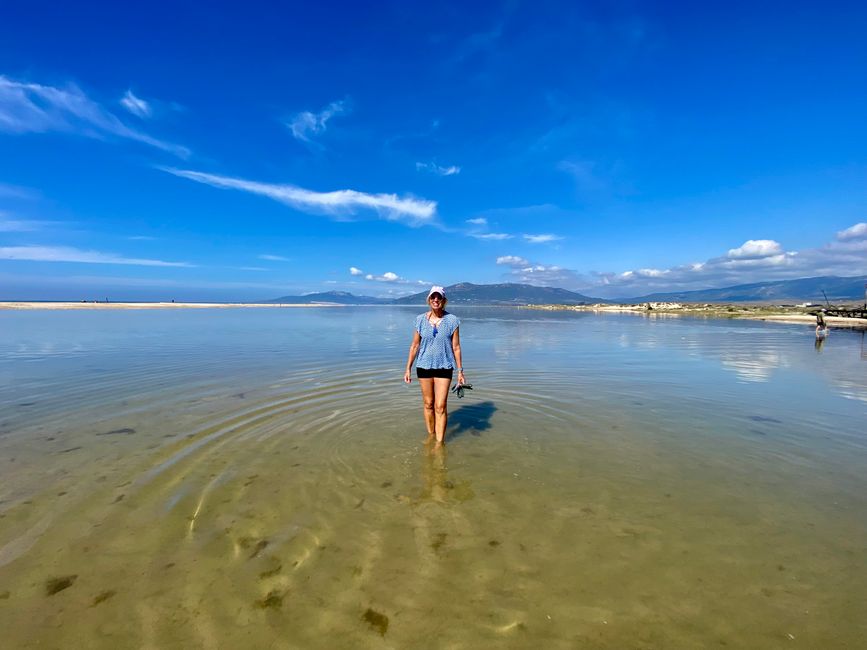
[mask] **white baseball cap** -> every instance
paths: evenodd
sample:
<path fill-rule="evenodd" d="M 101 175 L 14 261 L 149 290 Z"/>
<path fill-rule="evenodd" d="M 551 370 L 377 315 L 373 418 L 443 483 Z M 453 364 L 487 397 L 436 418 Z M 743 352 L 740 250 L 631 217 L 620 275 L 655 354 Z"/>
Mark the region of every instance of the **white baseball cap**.
<path fill-rule="evenodd" d="M 433 285 L 428 294 L 427 298 L 430 299 L 431 295 L 435 293 L 439 293 L 444 299 L 446 296 L 444 288 L 441 286 Z"/>

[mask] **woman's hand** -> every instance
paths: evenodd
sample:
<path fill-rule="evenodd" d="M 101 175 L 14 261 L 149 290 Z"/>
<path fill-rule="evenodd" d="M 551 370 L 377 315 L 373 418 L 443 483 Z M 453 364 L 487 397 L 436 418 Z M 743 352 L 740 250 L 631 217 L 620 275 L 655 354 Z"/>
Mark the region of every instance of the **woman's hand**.
<path fill-rule="evenodd" d="M 404 381 L 406 384 L 410 384 L 412 380 L 411 377 L 411 371 L 412 370 L 408 369 L 405 372 L 404 377 Z"/>
<path fill-rule="evenodd" d="M 457 382 L 460 386 L 461 385 L 466 383 L 463 371 L 459 371 L 458 374 Z"/>

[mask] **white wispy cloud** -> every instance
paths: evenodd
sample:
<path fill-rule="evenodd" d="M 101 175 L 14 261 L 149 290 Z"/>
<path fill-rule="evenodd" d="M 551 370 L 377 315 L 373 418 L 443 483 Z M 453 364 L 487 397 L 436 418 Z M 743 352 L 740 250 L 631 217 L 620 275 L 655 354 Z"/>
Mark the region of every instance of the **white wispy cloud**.
<path fill-rule="evenodd" d="M 14 185 L 6 183 L 0 182 L 0 197 L 4 197 L 14 199 L 29 200 L 33 200 L 37 199 L 39 195 L 36 191 L 29 188 Z"/>
<path fill-rule="evenodd" d="M 189 156 L 190 151 L 185 147 L 161 140 L 128 126 L 112 113 L 95 101 L 91 100 L 83 91 L 73 84 L 61 88 L 33 83 L 18 82 L 0 74 L 0 131 L 17 134 L 58 132 L 74 134 L 84 137 L 99 139 L 119 138 L 134 141 L 183 157 Z"/>
<path fill-rule="evenodd" d="M 568 174 L 574 179 L 578 192 L 585 196 L 606 192 L 609 188 L 609 183 L 599 171 L 597 163 L 590 161 L 583 160 L 581 161 L 561 161 L 557 166 L 558 169 Z"/>
<path fill-rule="evenodd" d="M 264 196 L 309 213 L 322 213 L 334 216 L 354 215 L 361 209 L 370 209 L 386 220 L 404 222 L 412 226 L 432 223 L 436 215 L 436 202 L 410 197 L 400 197 L 395 194 L 370 194 L 353 190 L 340 190 L 328 192 L 318 192 L 291 185 L 265 183 L 193 171 L 162 167 L 163 170 L 177 176 L 222 189 L 234 189 Z"/>
<path fill-rule="evenodd" d="M 142 119 L 146 119 L 152 116 L 153 110 L 148 102 L 134 95 L 135 94 L 129 89 L 119 102 L 122 106 L 132 114 Z"/>
<path fill-rule="evenodd" d="M 270 261 L 290 261 L 290 258 L 278 255 L 268 254 L 262 254 L 257 257 L 260 259 Z"/>
<path fill-rule="evenodd" d="M 289 119 L 286 124 L 296 139 L 306 142 L 311 142 L 310 136 L 322 133 L 326 130 L 328 121 L 335 116 L 349 111 L 348 103 L 344 100 L 332 102 L 319 112 L 303 111 L 298 113 Z"/>
<path fill-rule="evenodd" d="M 416 162 L 416 169 L 419 171 L 427 171 L 442 176 L 450 176 L 459 174 L 461 171 L 461 167 L 455 165 L 447 166 L 441 166 L 433 162 L 428 163 Z"/>
<path fill-rule="evenodd" d="M 10 218 L 8 214 L 0 210 L 0 232 L 30 232 L 40 230 L 41 226 L 41 222 L 32 221 Z"/>
<path fill-rule="evenodd" d="M 482 240 L 491 240 L 496 241 L 509 239 L 513 238 L 513 235 L 505 233 L 470 233 L 470 236 Z"/>
<path fill-rule="evenodd" d="M 29 246 L 14 246 L 10 247 L 0 247 L 0 259 L 26 261 L 55 262 L 70 262 L 102 264 L 130 265 L 164 267 L 193 267 L 194 265 L 184 262 L 174 262 L 150 259 L 129 258 L 117 254 L 88 250 L 83 250 L 71 247 Z"/>
<path fill-rule="evenodd" d="M 262 267 L 245 266 L 243 267 L 238 267 L 238 270 L 247 271 L 260 272 L 268 270 Z"/>
<path fill-rule="evenodd" d="M 350 274 L 354 276 L 359 276 L 364 274 L 364 272 L 360 269 L 356 267 L 352 266 L 349 269 Z"/>
<path fill-rule="evenodd" d="M 125 238 L 132 241 L 152 241 L 156 240 L 156 237 L 151 236 L 139 235 L 133 235 Z"/>
<path fill-rule="evenodd" d="M 554 241 L 562 240 L 564 237 L 552 234 L 524 234 L 523 238 L 530 243 L 535 244 L 544 243 L 548 243 Z"/>
<path fill-rule="evenodd" d="M 475 218 L 469 219 L 465 222 L 473 225 L 484 226 L 488 224 L 488 220 L 483 217 L 479 217 Z"/>
<path fill-rule="evenodd" d="M 867 238 L 867 222 L 861 222 L 852 226 L 837 233 L 836 238 L 840 241 L 848 241 Z"/>

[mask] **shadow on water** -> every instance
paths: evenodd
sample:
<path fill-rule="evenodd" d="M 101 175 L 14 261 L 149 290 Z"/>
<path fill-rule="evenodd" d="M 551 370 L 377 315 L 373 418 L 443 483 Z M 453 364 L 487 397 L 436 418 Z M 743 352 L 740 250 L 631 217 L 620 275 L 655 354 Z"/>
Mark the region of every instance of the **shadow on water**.
<path fill-rule="evenodd" d="M 447 433 L 447 438 L 453 439 L 468 433 L 475 436 L 480 436 L 481 432 L 493 428 L 490 420 L 497 407 L 491 400 L 478 403 L 463 405 L 456 410 L 449 413 L 449 429 Z"/>

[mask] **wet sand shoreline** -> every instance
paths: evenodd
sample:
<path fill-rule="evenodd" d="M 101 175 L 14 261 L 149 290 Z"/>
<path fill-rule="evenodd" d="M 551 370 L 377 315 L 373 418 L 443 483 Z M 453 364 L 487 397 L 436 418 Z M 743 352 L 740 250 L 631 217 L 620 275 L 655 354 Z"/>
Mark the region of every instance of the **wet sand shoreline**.
<path fill-rule="evenodd" d="M 729 311 L 728 306 L 666 308 L 649 310 L 642 305 L 603 305 L 581 306 L 555 305 L 529 305 L 524 308 L 551 311 L 571 310 L 598 313 L 633 313 L 650 315 L 708 317 L 758 320 L 791 324 L 815 324 L 815 315 L 768 310 L 757 314 L 755 309 L 741 308 L 737 311 Z M 99 310 L 214 309 L 285 308 L 303 307 L 308 308 L 360 306 L 331 303 L 216 303 L 180 302 L 46 302 L 6 301 L 0 303 L 0 310 Z M 834 328 L 857 329 L 867 329 L 867 319 L 825 316 L 826 323 Z"/>

